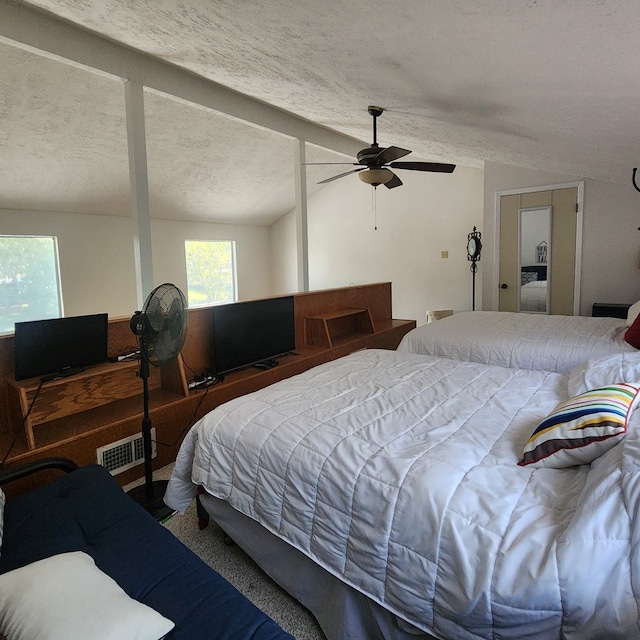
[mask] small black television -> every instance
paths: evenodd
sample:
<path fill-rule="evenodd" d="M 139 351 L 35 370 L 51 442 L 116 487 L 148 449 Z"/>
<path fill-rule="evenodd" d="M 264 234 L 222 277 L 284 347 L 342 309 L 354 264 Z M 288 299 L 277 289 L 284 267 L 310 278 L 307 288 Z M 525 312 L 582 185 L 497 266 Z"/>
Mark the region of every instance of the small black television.
<path fill-rule="evenodd" d="M 238 302 L 220 305 L 213 308 L 213 327 L 214 369 L 216 374 L 222 374 L 269 360 L 295 350 L 294 296 L 285 296 L 273 298 Z"/>
<path fill-rule="evenodd" d="M 108 330 L 108 313 L 21 322 L 15 323 L 15 379 L 20 380 L 40 376 L 48 376 L 67 375 L 71 373 L 107 360 Z"/>

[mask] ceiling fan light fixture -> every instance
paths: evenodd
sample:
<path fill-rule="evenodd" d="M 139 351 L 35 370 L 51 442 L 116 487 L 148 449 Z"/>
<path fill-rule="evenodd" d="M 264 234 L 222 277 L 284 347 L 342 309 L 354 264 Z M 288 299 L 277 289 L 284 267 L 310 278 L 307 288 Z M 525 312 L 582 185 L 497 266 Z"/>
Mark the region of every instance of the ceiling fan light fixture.
<path fill-rule="evenodd" d="M 402 186 L 403 182 L 397 175 L 388 168 L 414 171 L 450 173 L 455 169 L 455 165 L 431 162 L 395 162 L 409 154 L 410 150 L 394 146 L 386 147 L 380 147 L 377 141 L 377 132 L 376 121 L 385 109 L 379 107 L 371 106 L 367 109 L 373 118 L 373 141 L 370 147 L 361 150 L 357 153 L 356 162 L 334 163 L 309 163 L 313 164 L 348 164 L 358 167 L 322 180 L 317 184 L 324 184 L 357 172 L 361 181 L 374 187 L 385 185 L 387 189 L 391 189 Z"/>
<path fill-rule="evenodd" d="M 373 186 L 377 186 L 388 182 L 393 179 L 394 174 L 389 169 L 383 168 L 372 168 L 358 173 L 359 178 L 364 182 Z"/>

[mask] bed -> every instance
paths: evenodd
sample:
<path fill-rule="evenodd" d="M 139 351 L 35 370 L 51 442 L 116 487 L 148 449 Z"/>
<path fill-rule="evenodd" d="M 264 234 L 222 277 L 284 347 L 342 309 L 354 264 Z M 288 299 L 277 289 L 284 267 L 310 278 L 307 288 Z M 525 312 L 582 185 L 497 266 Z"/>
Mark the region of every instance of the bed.
<path fill-rule="evenodd" d="M 182 513 L 199 490 L 205 506 L 241 547 L 316 615 L 328 639 L 382 638 L 386 640 L 499 638 L 640 639 L 640 539 L 635 527 L 640 513 L 640 412 L 633 412 L 640 386 L 618 385 L 632 390 L 616 434 L 598 438 L 529 460 L 531 441 L 548 431 L 535 428 L 560 412 L 553 410 L 573 392 L 595 393 L 593 385 L 640 377 L 640 355 L 626 354 L 597 359 L 565 375 L 553 372 L 511 369 L 394 351 L 363 350 L 219 406 L 192 427 L 179 452 L 165 500 Z"/>
<path fill-rule="evenodd" d="M 528 313 L 547 313 L 547 280 L 534 280 L 521 285 L 520 291 L 520 311 Z"/>
<path fill-rule="evenodd" d="M 406 334 L 398 347 L 399 351 L 423 354 L 508 367 L 568 373 L 575 365 L 595 357 L 637 351 L 624 340 L 628 321 L 615 318 L 516 313 L 491 311 L 458 312 L 449 317 L 418 327 Z"/>

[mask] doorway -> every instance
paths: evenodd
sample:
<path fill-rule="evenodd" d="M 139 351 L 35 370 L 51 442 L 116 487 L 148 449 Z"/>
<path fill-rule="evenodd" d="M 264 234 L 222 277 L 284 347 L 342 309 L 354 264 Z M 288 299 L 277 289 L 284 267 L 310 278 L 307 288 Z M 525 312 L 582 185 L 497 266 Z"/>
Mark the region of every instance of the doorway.
<path fill-rule="evenodd" d="M 504 311 L 569 315 L 579 315 L 579 292 L 582 225 L 581 210 L 581 185 L 562 185 L 552 188 L 544 188 L 500 195 L 499 202 L 499 310 Z"/>

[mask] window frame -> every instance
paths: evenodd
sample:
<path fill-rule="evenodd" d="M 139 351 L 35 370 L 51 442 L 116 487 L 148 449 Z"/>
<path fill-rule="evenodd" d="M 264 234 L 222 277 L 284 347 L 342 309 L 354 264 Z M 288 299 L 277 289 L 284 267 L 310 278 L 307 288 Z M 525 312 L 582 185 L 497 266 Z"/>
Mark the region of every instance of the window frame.
<path fill-rule="evenodd" d="M 0 238 L 5 239 L 41 239 L 50 240 L 52 244 L 53 260 L 53 270 L 55 279 L 56 291 L 55 295 L 57 306 L 57 315 L 53 315 L 44 317 L 40 316 L 15 320 L 18 322 L 29 321 L 51 318 L 60 318 L 65 317 L 63 296 L 62 293 L 62 282 L 60 264 L 60 257 L 58 239 L 56 235 L 39 234 L 0 233 Z M 13 322 L 14 328 L 5 330 L 0 329 L 0 335 L 9 335 L 15 333 L 15 322 Z"/>
<path fill-rule="evenodd" d="M 236 240 L 227 240 L 195 239 L 191 238 L 184 241 L 185 255 L 185 265 L 187 288 L 187 302 L 188 308 L 199 308 L 222 304 L 227 304 L 238 300 L 238 285 L 236 253 Z M 189 291 L 191 287 L 189 273 L 188 248 L 188 243 L 224 244 L 229 246 L 230 250 L 231 286 L 231 299 L 229 300 L 199 303 L 191 303 L 189 300 Z"/>

